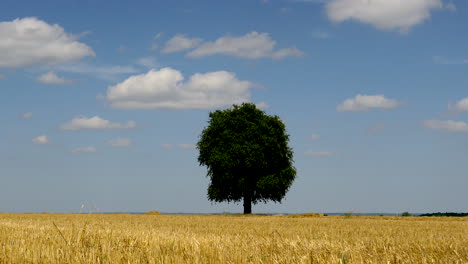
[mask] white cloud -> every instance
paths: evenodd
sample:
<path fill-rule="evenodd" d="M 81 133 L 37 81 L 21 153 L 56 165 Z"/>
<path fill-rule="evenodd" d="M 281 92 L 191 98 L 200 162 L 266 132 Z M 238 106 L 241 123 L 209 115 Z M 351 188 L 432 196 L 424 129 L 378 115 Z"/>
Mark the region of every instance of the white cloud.
<path fill-rule="evenodd" d="M 311 140 L 315 141 L 320 139 L 322 137 L 320 135 L 316 134 L 312 134 L 310 137 Z"/>
<path fill-rule="evenodd" d="M 4 79 L 6 77 L 2 74 L 0 74 L 0 80 Z"/>
<path fill-rule="evenodd" d="M 172 149 L 174 147 L 173 144 L 162 144 L 162 147 L 166 149 Z"/>
<path fill-rule="evenodd" d="M 401 32 L 407 32 L 414 26 L 421 23 L 430 18 L 430 13 L 432 9 L 439 9 L 443 8 L 442 0 L 333 0 L 326 5 L 326 9 L 329 19 L 335 22 L 342 22 L 346 20 L 356 20 L 363 23 L 370 24 L 375 27 L 382 30 L 397 30 Z"/>
<path fill-rule="evenodd" d="M 126 80 L 113 86 L 108 87 L 106 99 L 110 102 L 111 107 L 123 109 L 209 109 L 234 104 L 238 104 L 249 101 L 250 95 L 249 89 L 255 85 L 251 82 L 238 80 L 234 74 L 226 71 L 209 72 L 204 74 L 198 73 L 191 76 L 187 81 L 183 82 L 184 78 L 180 72 L 171 68 L 165 68 L 158 70 L 151 70 L 145 74 L 132 76 Z"/>
<path fill-rule="evenodd" d="M 219 38 L 213 42 L 208 42 L 204 43 L 189 53 L 188 56 L 195 58 L 219 54 L 247 58 L 251 59 L 266 58 L 281 59 L 285 57 L 293 56 L 297 57 L 305 54 L 297 48 L 287 48 L 278 50 L 274 50 L 276 43 L 277 42 L 271 39 L 268 33 L 262 33 L 252 32 L 240 37 L 226 36 Z"/>
<path fill-rule="evenodd" d="M 164 53 L 172 53 L 181 51 L 193 48 L 197 46 L 197 45 L 201 43 L 202 39 L 198 38 L 189 38 L 182 34 L 178 34 L 166 42 L 165 46 L 162 50 L 161 52 Z"/>
<path fill-rule="evenodd" d="M 63 130 L 74 130 L 72 131 L 79 130 L 95 130 L 118 129 L 129 129 L 137 127 L 135 121 L 129 121 L 126 123 L 114 123 L 96 116 L 90 118 L 82 117 L 77 117 L 68 122 L 61 125 L 60 128 Z"/>
<path fill-rule="evenodd" d="M 392 109 L 396 108 L 402 104 L 398 100 L 385 98 L 383 95 L 362 95 L 358 94 L 353 98 L 347 99 L 341 104 L 337 106 L 337 112 L 350 112 L 367 111 L 370 109 Z"/>
<path fill-rule="evenodd" d="M 45 144 L 49 143 L 49 140 L 47 136 L 46 135 L 42 135 L 32 139 L 32 142 L 35 144 Z"/>
<path fill-rule="evenodd" d="M 25 119 L 29 119 L 30 118 L 34 115 L 33 114 L 32 112 L 26 112 L 22 114 L 21 113 L 21 118 Z"/>
<path fill-rule="evenodd" d="M 304 153 L 306 154 L 305 155 L 309 156 L 318 157 L 329 157 L 334 155 L 334 153 L 332 152 L 324 151 L 316 152 L 308 151 Z"/>
<path fill-rule="evenodd" d="M 468 132 L 468 124 L 462 121 L 458 121 L 448 120 L 444 121 L 438 120 L 427 120 L 423 122 L 423 125 L 427 128 L 439 130 L 444 130 L 452 132 Z"/>
<path fill-rule="evenodd" d="M 456 103 L 453 105 L 449 103 L 449 109 L 455 110 L 461 112 L 468 111 L 468 97 L 460 100 Z"/>
<path fill-rule="evenodd" d="M 51 71 L 48 72 L 38 77 L 36 80 L 44 84 L 50 84 L 59 85 L 68 84 L 72 83 L 72 81 L 64 79 L 64 78 L 58 76 L 55 72 Z"/>
<path fill-rule="evenodd" d="M 133 145 L 132 141 L 130 139 L 126 138 L 117 138 L 110 140 L 108 143 L 109 146 L 118 147 L 128 147 Z"/>
<path fill-rule="evenodd" d="M 72 150 L 72 153 L 93 153 L 97 152 L 97 149 L 96 148 L 92 146 L 87 146 L 89 147 L 82 147 L 76 148 Z"/>
<path fill-rule="evenodd" d="M 88 46 L 80 42 L 76 41 L 77 37 L 66 33 L 62 27 L 56 24 L 52 25 L 33 17 L 17 19 L 12 21 L 0 22 L 0 67 L 6 67 L 13 68 L 45 64 L 57 64 L 75 61 L 87 56 L 95 56 L 94 51 Z"/>

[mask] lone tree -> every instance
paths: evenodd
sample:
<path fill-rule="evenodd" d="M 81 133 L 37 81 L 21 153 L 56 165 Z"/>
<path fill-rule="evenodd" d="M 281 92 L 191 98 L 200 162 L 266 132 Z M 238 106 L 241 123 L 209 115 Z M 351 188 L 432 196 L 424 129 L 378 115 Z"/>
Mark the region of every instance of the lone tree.
<path fill-rule="evenodd" d="M 198 162 L 208 168 L 207 176 L 211 181 L 208 190 L 208 200 L 218 202 L 238 202 L 243 199 L 244 214 L 252 214 L 252 203 L 265 202 L 269 200 L 276 202 L 281 202 L 295 178 L 296 170 L 292 165 L 293 159 L 293 151 L 288 145 L 289 137 L 285 130 L 285 126 L 278 116 L 267 116 L 264 111 L 257 109 L 253 103 L 244 103 L 240 106 L 234 105 L 232 109 L 218 110 L 210 113 L 209 125 L 202 131 L 197 147 L 199 151 Z"/>

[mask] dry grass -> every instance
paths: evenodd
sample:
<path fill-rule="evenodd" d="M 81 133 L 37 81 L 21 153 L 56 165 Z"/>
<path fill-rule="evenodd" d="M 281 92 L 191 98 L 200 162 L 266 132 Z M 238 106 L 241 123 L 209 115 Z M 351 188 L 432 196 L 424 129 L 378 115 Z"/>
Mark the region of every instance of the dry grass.
<path fill-rule="evenodd" d="M 468 218 L 364 217 L 338 217 L 230 216 L 119 215 L 26 214 L 0 214 L 0 263 L 468 263 Z"/>

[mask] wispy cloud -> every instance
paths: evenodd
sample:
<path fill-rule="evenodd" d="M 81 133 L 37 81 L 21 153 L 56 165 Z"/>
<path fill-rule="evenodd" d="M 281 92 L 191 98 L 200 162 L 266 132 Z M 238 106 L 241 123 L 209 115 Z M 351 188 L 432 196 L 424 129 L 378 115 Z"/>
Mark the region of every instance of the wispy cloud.
<path fill-rule="evenodd" d="M 48 144 L 49 142 L 49 140 L 47 136 L 46 135 L 43 135 L 36 137 L 32 139 L 32 142 L 35 144 Z"/>
<path fill-rule="evenodd" d="M 26 112 L 22 114 L 21 115 L 20 117 L 24 119 L 28 119 L 32 117 L 33 115 L 33 113 L 31 112 Z"/>
<path fill-rule="evenodd" d="M 337 106 L 337 112 L 358 112 L 367 111 L 371 109 L 393 109 L 399 107 L 403 103 L 397 100 L 387 98 L 382 95 L 362 95 L 358 94 L 353 98 L 346 99 L 345 101 Z"/>
<path fill-rule="evenodd" d="M 136 73 L 140 70 L 132 66 L 96 66 L 91 64 L 85 63 L 78 63 L 74 64 L 60 65 L 52 68 L 60 71 L 86 75 L 95 77 L 95 78 L 104 80 L 109 81 L 115 81 L 119 79 L 123 76 Z"/>
<path fill-rule="evenodd" d="M 157 33 L 153 38 L 153 41 L 151 46 L 151 50 L 157 50 L 159 48 L 159 44 L 157 43 L 158 39 L 159 39 L 165 34 L 162 32 Z"/>
<path fill-rule="evenodd" d="M 93 116 L 95 117 L 88 118 L 81 116 L 82 117 L 77 117 L 66 123 L 60 125 L 60 129 L 65 130 L 69 130 L 73 131 L 80 130 L 98 130 L 121 129 L 131 129 L 136 127 L 136 122 L 132 121 L 129 121 L 126 123 L 111 122 L 111 121 L 103 119 L 98 116 Z"/>
<path fill-rule="evenodd" d="M 458 112 L 463 112 L 468 111 L 468 97 L 461 99 L 457 102 L 454 104 L 449 103 L 448 107 L 450 110 L 454 110 Z"/>
<path fill-rule="evenodd" d="M 328 39 L 332 37 L 332 34 L 328 32 L 320 30 L 315 30 L 317 31 L 312 32 L 312 36 L 317 39 Z"/>
<path fill-rule="evenodd" d="M 116 147 L 129 147 L 133 145 L 132 141 L 130 139 L 126 138 L 117 138 L 110 140 L 108 143 L 109 146 Z"/>
<path fill-rule="evenodd" d="M 137 64 L 138 64 L 150 69 L 155 68 L 159 67 L 158 66 L 157 61 L 156 63 L 156 58 L 152 57 L 143 57 L 137 60 Z"/>
<path fill-rule="evenodd" d="M 433 56 L 433 61 L 438 64 L 453 65 L 468 64 L 468 59 L 449 59 L 445 57 L 441 56 Z"/>
<path fill-rule="evenodd" d="M 72 82 L 73 81 L 69 80 L 63 78 L 59 76 L 54 72 L 52 71 L 50 71 L 38 77 L 36 80 L 41 83 L 45 84 L 58 85 L 62 85 L 71 84 Z"/>
<path fill-rule="evenodd" d="M 438 120 L 427 120 L 423 122 L 423 124 L 426 128 L 439 130 L 443 130 L 451 132 L 468 132 L 468 124 L 462 121 L 444 120 L 446 121 Z"/>
<path fill-rule="evenodd" d="M 188 53 L 188 57 L 197 58 L 215 55 L 227 55 L 251 59 L 267 58 L 278 59 L 282 59 L 288 57 L 299 57 L 304 55 L 304 52 L 294 47 L 279 49 L 275 49 L 276 41 L 272 39 L 268 33 L 259 33 L 254 31 L 244 35 L 245 36 L 232 36 L 228 35 L 221 37 L 214 41 L 210 42 L 206 42 L 202 44 L 195 49 Z"/>
<path fill-rule="evenodd" d="M 161 51 L 163 53 L 172 53 L 181 51 L 193 48 L 200 44 L 203 40 L 200 38 L 190 38 L 183 34 L 178 34 L 173 37 L 167 41 L 164 47 Z"/>
<path fill-rule="evenodd" d="M 320 135 L 316 134 L 312 134 L 310 137 L 310 138 L 312 141 L 316 141 L 320 139 L 322 137 Z"/>

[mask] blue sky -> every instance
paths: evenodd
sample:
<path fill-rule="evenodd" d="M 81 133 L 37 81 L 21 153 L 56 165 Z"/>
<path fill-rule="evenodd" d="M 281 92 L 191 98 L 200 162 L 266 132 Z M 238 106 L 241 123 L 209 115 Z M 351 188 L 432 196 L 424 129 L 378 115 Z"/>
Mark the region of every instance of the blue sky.
<path fill-rule="evenodd" d="M 129 211 L 197 212 L 201 213 L 242 212 L 242 204 L 210 203 L 206 197 L 206 169 L 198 166 L 195 144 L 201 131 L 207 124 L 209 112 L 243 102 L 254 102 L 268 113 L 280 116 L 286 125 L 294 155 L 297 178 L 282 204 L 271 203 L 254 205 L 253 212 L 408 212 L 468 211 L 468 52 L 468 5 L 467 1 L 429 0 L 358 0 L 180 1 L 3 1 L 0 10 L 0 121 L 3 125 L 0 131 L 0 212 L 77 212 L 84 203 L 85 211 L 95 207 L 104 212 Z"/>

